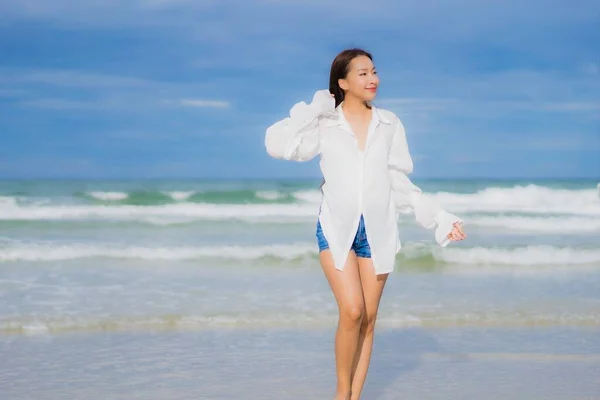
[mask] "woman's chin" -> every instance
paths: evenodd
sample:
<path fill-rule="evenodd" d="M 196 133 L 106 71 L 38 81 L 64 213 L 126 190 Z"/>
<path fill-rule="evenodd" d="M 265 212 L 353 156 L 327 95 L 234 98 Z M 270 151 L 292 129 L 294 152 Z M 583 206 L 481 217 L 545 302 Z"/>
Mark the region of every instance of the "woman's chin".
<path fill-rule="evenodd" d="M 374 93 L 368 93 L 364 96 L 364 100 L 368 102 L 370 102 L 374 100 L 376 98 L 377 94 L 376 92 Z"/>

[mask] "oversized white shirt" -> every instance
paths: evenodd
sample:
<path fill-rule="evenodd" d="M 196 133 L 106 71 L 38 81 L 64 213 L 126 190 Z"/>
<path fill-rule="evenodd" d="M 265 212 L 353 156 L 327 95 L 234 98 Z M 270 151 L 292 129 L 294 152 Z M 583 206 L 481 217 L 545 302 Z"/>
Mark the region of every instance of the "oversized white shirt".
<path fill-rule="evenodd" d="M 413 171 L 413 163 L 409 151 L 403 125 L 395 114 L 389 111 L 372 107 L 372 119 L 369 126 L 364 151 L 359 150 L 358 141 L 344 115 L 341 105 L 335 108 L 335 103 L 328 90 L 320 90 L 315 93 L 311 104 L 299 102 L 290 110 L 290 116 L 270 126 L 266 131 L 265 144 L 268 154 L 275 158 L 298 161 L 307 161 L 320 154 L 320 166 L 324 179 L 319 219 L 333 258 L 335 268 L 342 270 L 358 228 L 361 214 L 363 215 L 367 239 L 370 245 L 372 261 L 377 274 L 389 273 L 394 269 L 395 256 L 401 247 L 398 232 L 398 213 L 414 212 L 418 223 L 427 229 L 436 227 L 435 238 L 442 247 L 450 243 L 446 235 L 452 231 L 454 222 L 463 222 L 459 218 L 445 211 L 432 199 L 424 195 L 420 189 L 411 182 L 407 175 Z"/>

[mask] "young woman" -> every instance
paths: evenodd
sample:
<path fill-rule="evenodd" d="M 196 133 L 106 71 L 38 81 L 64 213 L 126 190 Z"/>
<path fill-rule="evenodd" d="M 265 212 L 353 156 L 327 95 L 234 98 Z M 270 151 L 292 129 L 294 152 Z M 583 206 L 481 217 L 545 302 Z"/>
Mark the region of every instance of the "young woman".
<path fill-rule="evenodd" d="M 398 212 L 414 212 L 417 222 L 427 228 L 437 227 L 435 235 L 437 242 L 443 246 L 465 238 L 460 219 L 440 208 L 432 199 L 425 196 L 407 177 L 413 168 L 403 125 L 392 112 L 376 108 L 371 104 L 377 93 L 379 81 L 370 53 L 359 49 L 349 49 L 337 55 L 331 66 L 329 89 L 316 92 L 311 104 L 300 102 L 291 109 L 289 117 L 267 128 L 265 142 L 267 152 L 273 157 L 286 160 L 307 161 L 319 154 L 321 169 L 324 179 L 316 233 L 322 267 L 339 307 L 339 320 L 335 340 L 337 383 L 336 400 L 359 399 L 367 375 L 373 342 L 375 322 L 382 292 L 388 276 L 394 267 L 395 256 L 400 248 L 397 220 Z"/>

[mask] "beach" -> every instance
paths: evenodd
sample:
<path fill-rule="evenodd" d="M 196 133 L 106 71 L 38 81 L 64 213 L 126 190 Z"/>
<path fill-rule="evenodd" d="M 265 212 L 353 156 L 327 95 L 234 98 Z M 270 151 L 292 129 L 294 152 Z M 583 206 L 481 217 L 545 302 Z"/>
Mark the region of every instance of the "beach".
<path fill-rule="evenodd" d="M 0 181 L 0 398 L 14 399 L 234 399 L 332 399 L 335 382 L 333 337 L 337 316 L 336 304 L 318 263 L 315 230 L 319 201 L 318 181 L 193 181 L 189 180 L 121 181 Z M 409 215 L 398 221 L 403 246 L 387 284 L 381 304 L 372 363 L 363 399 L 600 399 L 600 202 L 595 181 L 443 181 L 416 182 L 429 194 L 464 220 L 469 240 L 442 248 L 434 243 L 433 232 L 419 227 Z"/>
<path fill-rule="evenodd" d="M 335 377 L 332 353 L 333 330 L 282 329 L 220 329 L 196 331 L 168 330 L 156 331 L 75 333 L 31 337 L 15 336 L 1 338 L 3 361 L 0 371 L 3 398 L 12 399 L 224 399 L 331 399 Z M 378 332 L 370 373 L 363 396 L 366 399 L 600 399 L 600 331 L 596 328 L 448 328 L 440 329 L 404 328 L 400 329 L 383 329 Z"/>

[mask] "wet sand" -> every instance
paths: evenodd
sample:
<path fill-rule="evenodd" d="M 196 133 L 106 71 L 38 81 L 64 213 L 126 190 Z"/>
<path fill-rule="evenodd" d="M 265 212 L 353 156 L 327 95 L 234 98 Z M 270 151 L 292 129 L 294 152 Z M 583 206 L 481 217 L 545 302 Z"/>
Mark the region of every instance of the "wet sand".
<path fill-rule="evenodd" d="M 107 331 L 34 335 L 0 335 L 0 399 L 223 399 L 331 399 L 335 385 L 332 330 L 258 330 L 215 329 L 188 331 Z M 597 327 L 587 328 L 552 327 L 536 328 L 463 328 L 434 329 L 411 328 L 401 329 L 382 329 L 378 331 L 371 369 L 362 399 L 462 399 L 600 399 L 600 331 Z"/>

